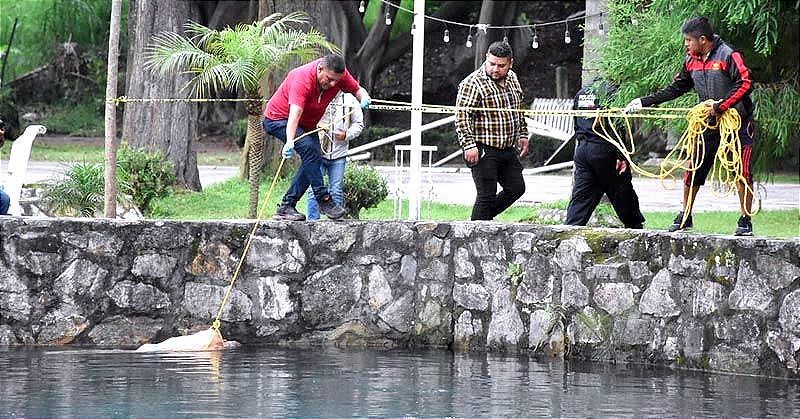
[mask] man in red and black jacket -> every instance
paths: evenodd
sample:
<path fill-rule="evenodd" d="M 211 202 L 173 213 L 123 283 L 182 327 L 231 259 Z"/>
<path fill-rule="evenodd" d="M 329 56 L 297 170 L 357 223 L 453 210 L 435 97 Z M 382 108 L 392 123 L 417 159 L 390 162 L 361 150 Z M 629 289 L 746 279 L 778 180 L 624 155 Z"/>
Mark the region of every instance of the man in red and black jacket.
<path fill-rule="evenodd" d="M 694 88 L 701 101 L 713 100 L 711 114 L 717 116 L 732 108 L 736 108 L 741 118 L 742 124 L 739 133 L 742 148 L 743 170 L 742 174 L 748 183 L 738 182 L 737 187 L 739 194 L 741 214 L 734 235 L 752 235 L 753 231 L 750 216 L 752 205 L 752 156 L 755 128 L 753 117 L 754 108 L 750 95 L 753 86 L 750 72 L 745 64 L 741 53 L 714 34 L 713 27 L 705 17 L 689 19 L 683 26 L 682 31 L 687 54 L 681 70 L 669 86 L 649 96 L 635 99 L 626 106 L 625 112 L 636 111 L 643 107 L 650 107 L 677 98 Z M 691 206 L 699 189 L 704 183 L 713 165 L 714 157 L 720 142 L 719 130 L 707 129 L 703 135 L 705 147 L 703 162 L 695 171 L 694 180 L 689 172 L 684 173 L 684 186 L 683 201 L 688 215 L 684 223 L 684 212 L 679 213 L 668 231 L 684 230 L 692 227 Z"/>

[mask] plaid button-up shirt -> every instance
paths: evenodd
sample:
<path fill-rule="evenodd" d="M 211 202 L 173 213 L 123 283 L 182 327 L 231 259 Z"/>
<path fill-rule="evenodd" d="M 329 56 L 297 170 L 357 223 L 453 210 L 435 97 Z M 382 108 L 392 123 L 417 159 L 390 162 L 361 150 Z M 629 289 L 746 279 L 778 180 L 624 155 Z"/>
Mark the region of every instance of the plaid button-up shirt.
<path fill-rule="evenodd" d="M 513 111 L 521 108 L 523 97 L 523 92 L 516 75 L 513 70 L 509 70 L 504 87 L 492 80 L 485 72 L 484 64 L 464 79 L 459 85 L 456 103 L 456 130 L 461 147 L 465 150 L 475 147 L 477 142 L 501 149 L 515 146 L 518 139 L 528 137 L 527 126 L 524 120 L 524 116 L 521 112 Z M 462 110 L 458 108 L 497 108 L 499 111 L 481 110 Z"/>

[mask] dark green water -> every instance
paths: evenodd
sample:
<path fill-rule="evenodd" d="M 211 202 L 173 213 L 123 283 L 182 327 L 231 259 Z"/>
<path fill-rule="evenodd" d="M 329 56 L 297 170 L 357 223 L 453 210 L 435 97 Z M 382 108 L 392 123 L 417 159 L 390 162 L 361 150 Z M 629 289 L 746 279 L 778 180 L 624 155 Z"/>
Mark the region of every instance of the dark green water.
<path fill-rule="evenodd" d="M 525 357 L 479 354 L 456 354 L 446 351 L 388 351 L 275 349 L 259 347 L 221 353 L 147 354 L 89 349 L 38 348 L 34 349 L 0 348 L 0 417 L 255 417 L 260 416 L 321 417 L 363 416 L 378 417 L 416 416 L 421 417 L 605 417 L 609 416 L 660 417 L 800 417 L 800 381 L 590 364 L 568 364 Z"/>

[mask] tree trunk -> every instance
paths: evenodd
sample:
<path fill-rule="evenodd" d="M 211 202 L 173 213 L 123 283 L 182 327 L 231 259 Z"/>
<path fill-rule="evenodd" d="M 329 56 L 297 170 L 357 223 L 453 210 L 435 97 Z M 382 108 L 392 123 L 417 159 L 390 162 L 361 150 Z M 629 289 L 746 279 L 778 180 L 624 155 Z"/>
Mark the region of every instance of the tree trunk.
<path fill-rule="evenodd" d="M 186 102 L 170 103 L 149 102 L 145 103 L 125 103 L 122 138 L 133 147 L 163 152 L 168 160 L 173 164 L 178 183 L 189 189 L 198 191 L 202 189 L 198 173 L 196 152 L 192 149 L 197 137 L 197 105 Z M 198 20 L 197 6 L 192 2 L 167 0 L 131 0 L 129 16 L 129 38 L 128 67 L 126 85 L 126 96 L 133 98 L 184 98 L 188 95 L 182 89 L 189 77 L 183 75 L 165 77 L 145 70 L 143 66 L 144 52 L 153 34 L 163 31 L 173 31 L 183 34 L 183 25 L 190 19 Z"/>
<path fill-rule="evenodd" d="M 121 5 L 122 0 L 113 0 L 110 22 L 108 55 L 105 115 L 105 158 L 104 183 L 105 187 L 104 214 L 105 218 L 116 218 L 117 186 L 116 177 L 117 151 L 116 108 L 115 103 L 107 101 L 117 96 L 119 40 Z"/>
<path fill-rule="evenodd" d="M 245 94 L 250 99 L 255 99 L 244 103 L 248 114 L 248 124 L 246 136 L 246 144 L 250 144 L 248 151 L 247 159 L 249 162 L 249 169 L 248 177 L 250 189 L 249 190 L 249 207 L 248 218 L 255 218 L 258 214 L 258 207 L 261 170 L 265 160 L 264 149 L 265 134 L 261 122 L 263 117 L 261 112 L 262 106 L 261 96 L 253 92 Z"/>
<path fill-rule="evenodd" d="M 513 24 L 519 12 L 519 2 L 512 1 L 483 0 L 479 17 L 479 22 L 500 26 L 505 26 Z M 480 29 L 475 37 L 474 49 L 475 47 L 474 68 L 478 67 L 484 62 L 489 45 L 496 41 L 502 40 L 504 36 L 513 37 L 516 30 L 510 30 L 506 34 L 497 29 L 489 29 L 485 35 Z"/>

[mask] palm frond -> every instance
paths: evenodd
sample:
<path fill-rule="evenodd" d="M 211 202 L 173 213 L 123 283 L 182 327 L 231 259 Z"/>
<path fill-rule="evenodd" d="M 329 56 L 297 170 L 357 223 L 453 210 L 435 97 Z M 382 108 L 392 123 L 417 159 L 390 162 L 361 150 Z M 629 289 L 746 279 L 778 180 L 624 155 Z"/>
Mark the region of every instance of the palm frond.
<path fill-rule="evenodd" d="M 326 40 L 320 32 L 309 26 L 310 18 L 304 12 L 294 12 L 286 15 L 275 13 L 253 24 L 240 24 L 233 28 L 229 27 L 219 31 L 211 29 L 193 21 L 187 22 L 185 26 L 186 36 L 173 32 L 165 32 L 155 35 L 145 51 L 145 65 L 147 69 L 166 75 L 171 74 L 190 74 L 192 78 L 183 86 L 197 95 L 206 95 L 220 90 L 243 89 L 247 91 L 257 91 L 259 83 L 268 72 L 287 65 L 295 59 L 304 60 L 316 57 L 321 50 L 338 51 L 337 47 Z"/>

